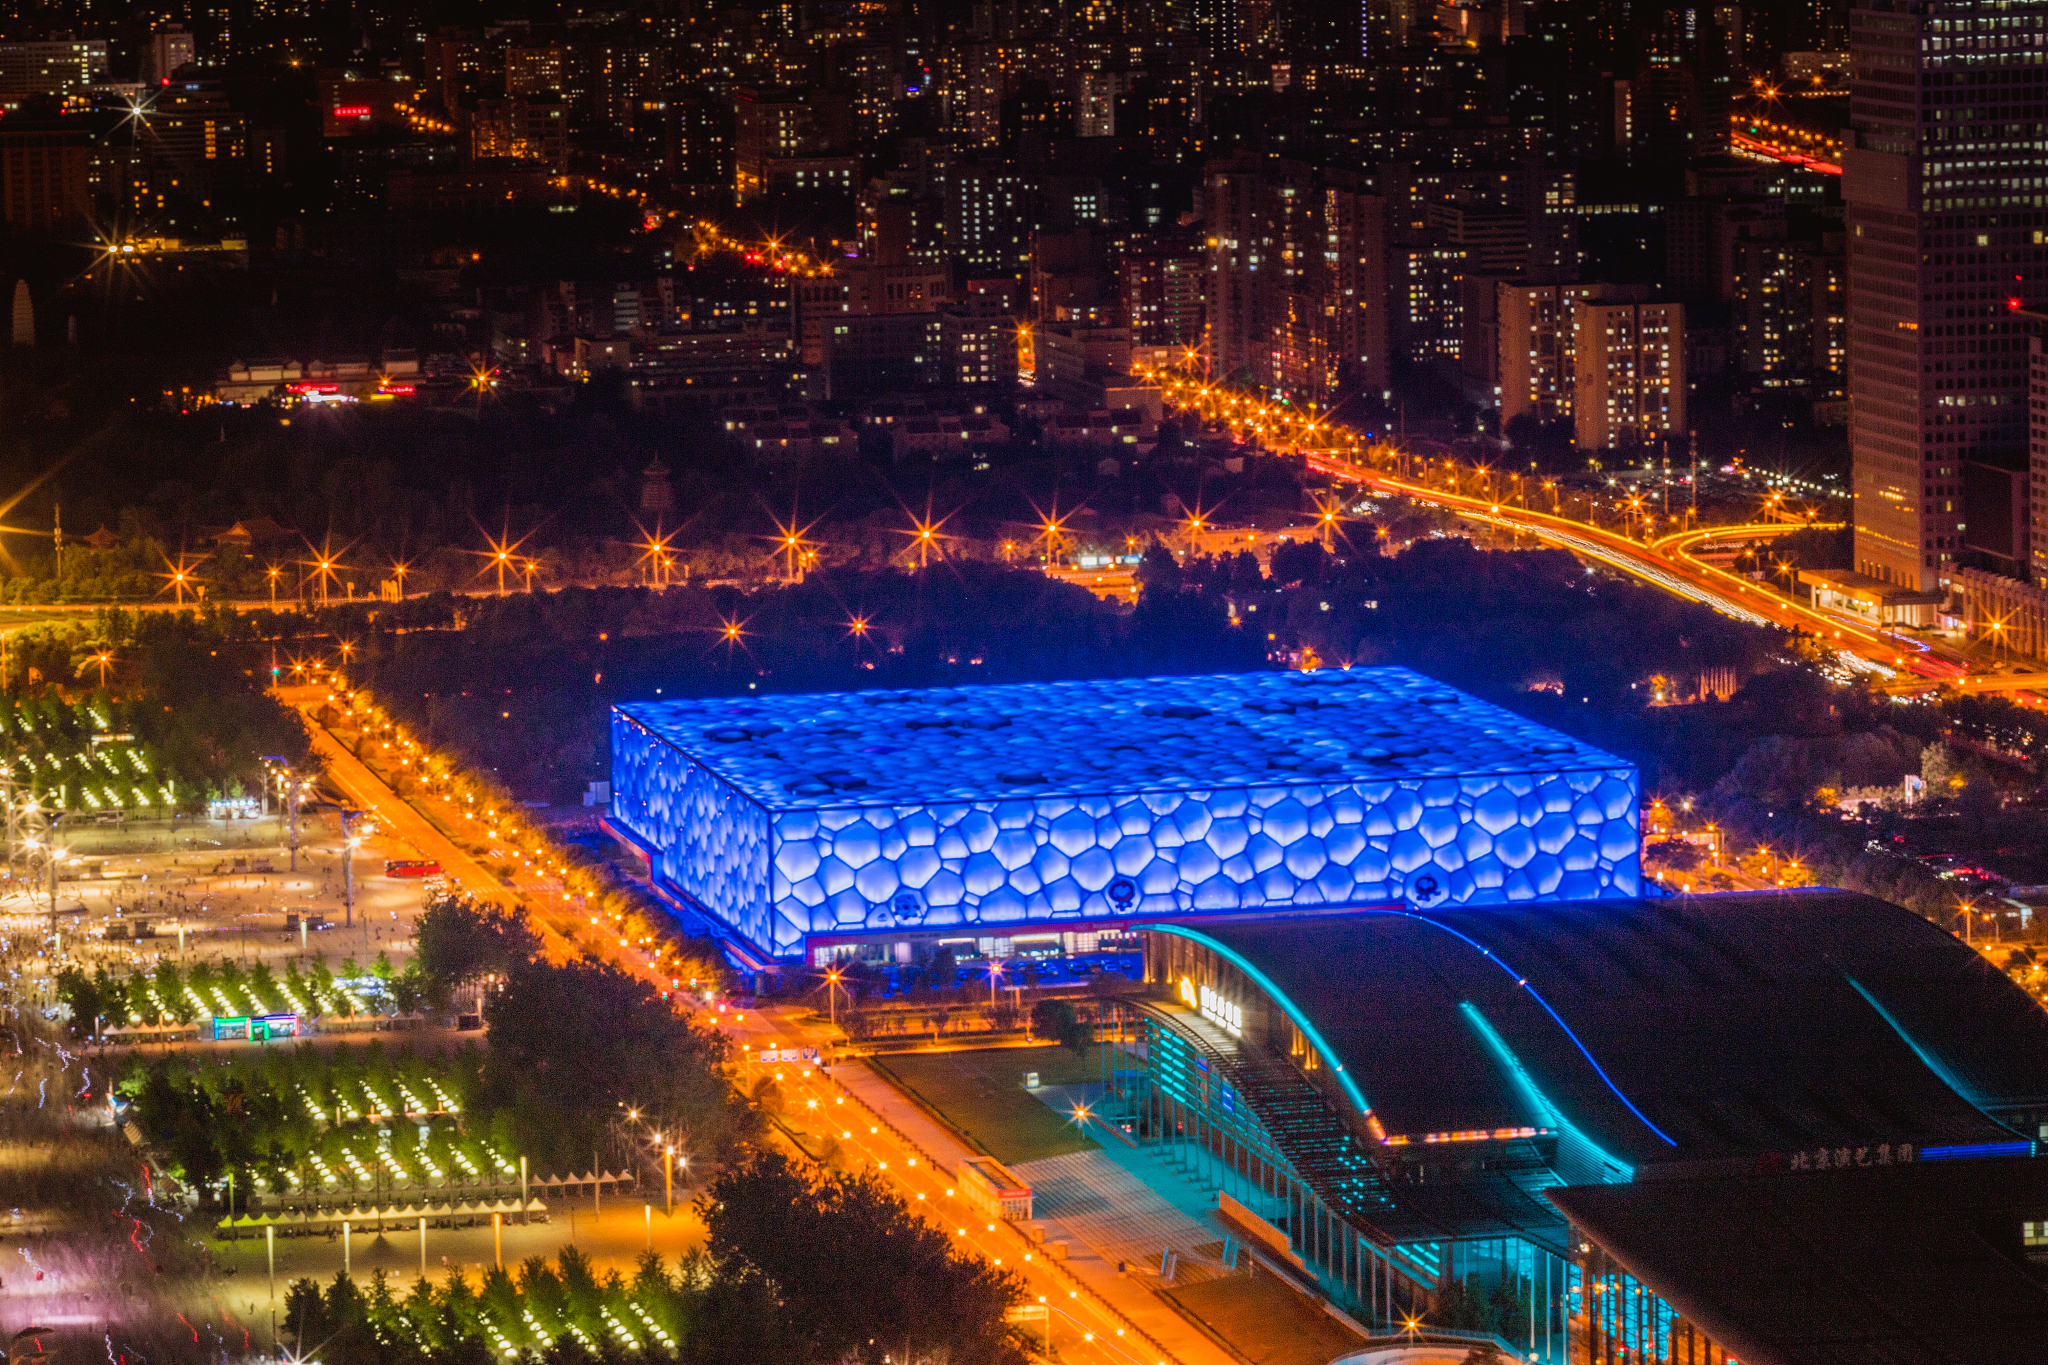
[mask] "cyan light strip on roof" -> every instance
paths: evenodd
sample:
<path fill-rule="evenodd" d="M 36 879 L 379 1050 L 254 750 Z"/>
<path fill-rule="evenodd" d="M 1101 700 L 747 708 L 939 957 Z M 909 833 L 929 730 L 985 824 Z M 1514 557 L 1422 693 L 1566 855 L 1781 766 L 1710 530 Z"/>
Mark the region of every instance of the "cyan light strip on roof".
<path fill-rule="evenodd" d="M 1992 1114 L 1979 1094 L 1963 1082 L 1946 1061 L 1922 1046 L 1912 1035 L 1907 1032 L 1887 1008 L 1862 983 L 1844 973 L 1844 978 L 1913 1052 L 1919 1060 L 1956 1094 L 1985 1117 L 2008 1131 L 2019 1132 Z"/>
<path fill-rule="evenodd" d="M 1552 1019 L 1574 1045 L 1613 1095 L 1657 1137 L 1673 1148 L 1680 1145 L 1654 1123 L 1628 1098 L 1600 1064 L 1587 1046 L 1563 1019 L 1556 1009 L 1518 972 L 1483 944 L 1461 932 L 1421 914 L 1395 910 L 1363 911 L 1363 913 L 1393 915 L 1418 921 L 1452 935 L 1474 948 L 1508 974 Z"/>
<path fill-rule="evenodd" d="M 1524 1097 L 1544 1125 L 1569 1136 L 1589 1149 L 1603 1165 L 1621 1173 L 1622 1179 L 1613 1183 L 1632 1183 L 1635 1171 L 1632 1166 L 1615 1158 L 1585 1137 L 1584 1132 L 1566 1118 L 1560 1109 L 1544 1095 L 1519 1058 L 1478 1008 L 1469 1001 L 1460 1001 L 1459 1007 L 1523 1093 Z"/>
<path fill-rule="evenodd" d="M 1330 1069 L 1362 1117 L 1371 1112 L 1371 1107 L 1341 1059 L 1327 1043 L 1304 1012 L 1267 976 L 1240 953 L 1206 934 L 1185 927 L 1162 923 L 1133 925 L 1135 931 L 1151 930 L 1178 936 L 1214 951 L 1240 970 L 1284 1010 Z"/>

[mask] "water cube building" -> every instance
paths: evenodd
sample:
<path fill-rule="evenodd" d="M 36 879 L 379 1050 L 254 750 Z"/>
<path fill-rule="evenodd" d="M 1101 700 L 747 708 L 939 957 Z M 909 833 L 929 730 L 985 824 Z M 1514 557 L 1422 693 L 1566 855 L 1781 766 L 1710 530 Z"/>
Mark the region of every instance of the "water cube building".
<path fill-rule="evenodd" d="M 1639 891 L 1638 777 L 1631 764 L 1404 668 L 1373 668 L 625 703 L 613 708 L 613 829 L 643 850 L 659 887 L 709 917 L 749 958 L 815 961 L 851 942 L 896 944 L 899 957 L 944 934 L 999 941 L 1034 927 L 1123 929 L 1141 918 L 1357 905 L 1433 906 L 1635 897 Z"/>

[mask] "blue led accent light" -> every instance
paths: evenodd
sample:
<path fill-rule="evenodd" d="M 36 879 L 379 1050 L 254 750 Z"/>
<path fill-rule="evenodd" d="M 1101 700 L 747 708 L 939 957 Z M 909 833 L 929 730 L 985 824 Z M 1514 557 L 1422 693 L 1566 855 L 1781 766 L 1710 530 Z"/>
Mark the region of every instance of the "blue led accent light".
<path fill-rule="evenodd" d="M 1929 1161 L 2023 1156 L 2030 1157 L 2035 1154 L 2036 1144 L 2031 1141 L 2010 1142 L 1928 1147 L 1920 1148 L 1918 1160 Z"/>
<path fill-rule="evenodd" d="M 1633 1167 L 1611 1156 L 1585 1136 L 1542 1092 L 1515 1053 L 1478 1008 L 1469 1001 L 1461 1001 L 1459 1007 L 1514 1081 L 1543 1126 L 1551 1128 L 1570 1141 L 1582 1145 L 1602 1168 L 1618 1172 L 1622 1178 L 1607 1183 L 1631 1183 L 1635 1177 Z"/>
<path fill-rule="evenodd" d="M 1628 763 L 1405 669 L 1381 668 L 629 703 L 613 709 L 613 823 L 649 850 L 655 876 L 771 956 L 796 955 L 807 935 L 977 925 L 1014 927 L 1130 917 L 1402 902 L 1467 904 L 1636 897 L 1640 892 L 1637 772 Z"/>
<path fill-rule="evenodd" d="M 1303 1011 L 1264 973 L 1241 954 L 1206 934 L 1185 926 L 1167 923 L 1148 923 L 1135 926 L 1137 930 L 1149 930 L 1173 935 L 1201 945 L 1225 959 L 1242 972 L 1269 998 L 1279 1005 L 1331 1070 L 1362 1116 L 1371 1113 L 1371 1107 L 1341 1059 L 1327 1043 Z"/>
<path fill-rule="evenodd" d="M 1369 910 L 1366 914 L 1395 914 L 1418 921 L 1452 935 L 1474 948 L 1504 971 L 1546 1012 L 1578 1050 L 1614 1096 L 1653 1133 L 1671 1147 L 1676 1148 L 1679 1144 L 1650 1120 L 1619 1088 L 1584 1043 L 1543 996 L 1523 977 L 1490 949 L 1468 935 L 1423 915 L 1405 911 Z"/>

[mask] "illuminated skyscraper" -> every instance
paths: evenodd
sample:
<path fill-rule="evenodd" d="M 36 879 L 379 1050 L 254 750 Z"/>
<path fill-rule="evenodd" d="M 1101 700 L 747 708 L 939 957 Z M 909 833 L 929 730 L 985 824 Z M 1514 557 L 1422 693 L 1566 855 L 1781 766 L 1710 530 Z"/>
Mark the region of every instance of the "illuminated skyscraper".
<path fill-rule="evenodd" d="M 1384 201 L 1341 171 L 1317 171 L 1300 162 L 1241 159 L 1211 163 L 1204 177 L 1204 203 L 1209 261 L 1209 292 L 1206 304 L 1210 373 L 1217 378 L 1320 403 L 1340 389 L 1379 389 L 1387 383 L 1388 349 L 1386 216 Z"/>
<path fill-rule="evenodd" d="M 1687 433 L 1684 307 L 1680 303 L 1578 298 L 1573 303 L 1573 415 L 1577 445 L 1586 450 L 1642 448 Z"/>
<path fill-rule="evenodd" d="M 1965 464 L 2024 469 L 2027 434 L 2027 329 L 2013 311 L 2048 292 L 2040 282 L 2048 213 L 2048 0 L 1859 0 L 1851 14 L 1854 144 L 1845 154 L 1844 194 L 1848 232 L 1851 435 L 1855 488 L 1855 561 L 1859 571 L 1911 591 L 1931 592 L 1946 587 L 1964 538 L 1961 490 Z"/>

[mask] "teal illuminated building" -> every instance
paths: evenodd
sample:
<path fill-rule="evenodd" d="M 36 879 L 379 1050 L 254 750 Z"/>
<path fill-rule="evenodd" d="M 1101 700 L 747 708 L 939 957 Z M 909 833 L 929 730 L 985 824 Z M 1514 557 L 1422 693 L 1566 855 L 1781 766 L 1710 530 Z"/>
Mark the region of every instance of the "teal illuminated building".
<path fill-rule="evenodd" d="M 1874 1179 L 1943 1160 L 2027 1158 L 2048 1120 L 2048 1013 L 2002 973 L 1941 928 L 1888 902 L 1833 890 L 1599 902 L 1306 912 L 1255 919 L 1141 920 L 1146 986 L 1134 1005 L 1143 1027 L 1120 1093 L 1101 1106 L 1141 1147 L 1154 1145 L 1188 1177 L 1216 1187 L 1249 1246 L 1284 1238 L 1302 1276 L 1352 1316 L 1383 1328 L 1430 1316 L 1453 1288 L 1517 1305 L 1493 1329 L 1522 1359 L 1612 1365 L 1637 1362 L 1822 1361 L 1790 1348 L 1796 1324 L 1729 1286 L 1755 1228 L 1715 1238 L 1699 1217 L 1659 1218 L 1660 1192 L 1718 1179 L 1729 1209 L 1773 1195 L 1754 1182 L 1828 1180 Z M 2048 1343 L 2048 1277 L 2035 1274 L 2028 1320 Z M 2030 1264 L 2014 1217 L 2009 1255 L 2023 1271 Z M 1632 1221 L 1688 1254 L 1627 1234 Z M 1560 1210 L 1597 1210 L 1598 1233 Z M 1590 1193 L 1627 1186 L 1628 1203 Z"/>

